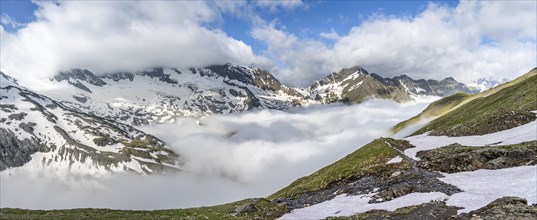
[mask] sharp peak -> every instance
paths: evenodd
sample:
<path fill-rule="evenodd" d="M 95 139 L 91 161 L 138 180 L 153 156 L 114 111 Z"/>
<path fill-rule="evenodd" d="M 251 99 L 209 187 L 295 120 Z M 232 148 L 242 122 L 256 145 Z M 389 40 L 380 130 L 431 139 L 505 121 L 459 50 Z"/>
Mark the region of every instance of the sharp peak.
<path fill-rule="evenodd" d="M 369 75 L 369 73 L 364 69 L 360 66 L 356 65 L 355 66 L 344 68 L 343 68 L 336 72 L 333 72 L 325 77 L 322 79 L 321 80 L 325 79 L 324 78 L 338 77 L 344 77 L 349 76 L 357 72 L 360 74 L 364 74 Z"/>
<path fill-rule="evenodd" d="M 408 78 L 413 79 L 413 78 L 406 74 L 402 74 L 398 76 L 395 77 L 402 78 Z"/>
<path fill-rule="evenodd" d="M 442 81 L 458 81 L 456 80 L 452 77 L 447 77 L 441 80 Z"/>
<path fill-rule="evenodd" d="M 350 71 L 354 72 L 358 71 L 367 73 L 367 71 L 365 69 L 358 65 L 354 65 L 354 66 L 343 68 L 342 68 L 337 72 L 345 72 Z"/>

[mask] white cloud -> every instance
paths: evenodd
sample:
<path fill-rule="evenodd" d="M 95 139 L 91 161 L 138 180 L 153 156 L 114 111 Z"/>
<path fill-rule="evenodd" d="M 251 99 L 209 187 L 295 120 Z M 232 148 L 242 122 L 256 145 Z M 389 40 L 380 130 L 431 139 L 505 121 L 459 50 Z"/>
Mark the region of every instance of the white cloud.
<path fill-rule="evenodd" d="M 262 8 L 266 8 L 273 12 L 277 11 L 280 9 L 286 10 L 290 10 L 305 6 L 305 4 L 300 0 L 256 0 L 256 5 Z"/>
<path fill-rule="evenodd" d="M 180 119 L 177 123 L 146 126 L 140 128 L 162 139 L 186 160 L 184 171 L 163 176 L 154 175 L 149 178 L 144 176 L 124 175 L 113 176 L 107 179 L 95 179 L 87 177 L 73 177 L 62 173 L 55 177 L 56 171 L 45 169 L 37 173 L 32 167 L 7 170 L 0 173 L 0 206 L 39 209 L 49 209 L 91 207 L 99 207 L 129 209 L 161 209 L 211 205 L 256 197 L 265 197 L 286 186 L 301 176 L 308 175 L 324 166 L 334 162 L 374 139 L 383 136 L 387 136 L 389 127 L 400 121 L 418 113 L 434 99 L 424 102 L 400 104 L 384 100 L 374 100 L 353 106 L 337 105 L 315 106 L 290 112 L 266 110 L 236 114 L 209 116 L 201 119 L 200 127 L 193 118 Z"/>
<path fill-rule="evenodd" d="M 320 37 L 331 40 L 338 40 L 342 37 L 333 29 L 332 29 L 328 32 L 322 32 L 320 33 Z"/>
<path fill-rule="evenodd" d="M 38 2 L 37 20 L 13 33 L 9 33 L 0 28 L 0 70 L 18 78 L 27 86 L 44 86 L 25 82 L 40 78 L 48 78 L 59 70 L 77 67 L 88 68 L 95 71 L 134 70 L 155 66 L 202 66 L 210 64 L 231 62 L 246 65 L 251 64 L 267 68 L 275 73 L 282 82 L 294 85 L 306 86 L 332 72 L 349 66 L 360 65 L 370 71 L 386 76 L 406 74 L 416 78 L 428 78 L 439 79 L 450 76 L 467 83 L 480 78 L 512 78 L 536 66 L 536 1 L 463 1 L 455 8 L 432 4 L 414 17 L 392 17 L 376 13 L 360 25 L 352 28 L 346 34 L 333 31 L 319 33 L 319 38 L 330 39 L 329 43 L 319 39 L 301 38 L 274 22 L 264 22 L 258 10 L 288 10 L 308 6 L 300 1 L 240 1 L 224 2 L 218 1 L 202 2 L 166 1 L 162 2 L 144 1 L 139 2 L 123 1 L 102 2 L 86 1 L 66 1 L 59 4 L 51 2 Z M 250 45 L 231 37 L 220 29 L 210 27 L 223 21 L 222 13 L 229 13 L 252 22 L 251 36 L 267 44 L 267 50 L 260 54 L 255 54 Z M 6 26 L 9 20 L 3 17 Z"/>
<path fill-rule="evenodd" d="M 95 71 L 134 70 L 157 66 L 202 66 L 230 62 L 244 65 L 266 63 L 265 59 L 254 54 L 250 46 L 229 36 L 221 30 L 208 28 L 206 24 L 217 21 L 220 17 L 216 8 L 206 2 L 167 1 L 163 2 L 143 1 L 114 1 L 110 2 L 86 1 L 65 1 L 58 4 L 51 2 L 38 2 L 39 8 L 36 12 L 37 20 L 13 34 L 1 31 L 1 70 L 24 81 L 31 78 L 48 78 L 59 70 L 77 67 L 88 68 Z"/>
<path fill-rule="evenodd" d="M 275 71 L 285 82 L 305 86 L 337 69 L 356 65 L 360 65 L 372 72 L 376 72 L 384 76 L 391 76 L 406 74 L 416 78 L 427 78 L 440 79 L 450 76 L 467 83 L 480 78 L 513 78 L 526 72 L 536 66 L 537 3 L 533 1 L 463 1 L 455 8 L 432 4 L 414 17 L 388 17 L 381 14 L 375 14 L 359 26 L 353 27 L 348 33 L 338 37 L 333 46 L 329 46 L 317 40 L 307 39 L 299 39 L 294 35 L 272 25 L 261 24 L 254 27 L 252 33 L 255 38 L 268 44 L 267 56 L 282 63 Z M 272 36 L 254 34 L 263 32 L 279 35 L 278 40 L 274 40 Z M 322 37 L 336 39 L 336 35 L 329 33 L 320 33 Z M 291 47 L 280 47 L 281 42 L 294 45 Z"/>
<path fill-rule="evenodd" d="M 271 70 L 281 81 L 288 84 L 305 86 L 335 70 L 336 65 L 332 63 L 334 52 L 324 44 L 315 40 L 308 40 L 300 39 L 295 35 L 276 28 L 276 22 L 268 23 L 264 22 L 255 26 L 251 33 L 254 38 L 267 43 L 267 49 L 264 53 L 265 56 L 273 60 L 276 64 Z"/>
<path fill-rule="evenodd" d="M 0 18 L 0 22 L 2 25 L 11 26 L 13 28 L 19 28 L 25 25 L 21 23 L 12 18 L 8 15 L 4 13 L 3 13 Z"/>
<path fill-rule="evenodd" d="M 210 3 L 212 3 L 219 9 L 221 9 L 218 11 L 233 13 L 231 14 L 236 14 L 238 15 L 244 12 L 243 9 L 247 8 L 248 6 L 248 2 L 245 0 L 222 1 L 216 0 L 214 0 Z"/>

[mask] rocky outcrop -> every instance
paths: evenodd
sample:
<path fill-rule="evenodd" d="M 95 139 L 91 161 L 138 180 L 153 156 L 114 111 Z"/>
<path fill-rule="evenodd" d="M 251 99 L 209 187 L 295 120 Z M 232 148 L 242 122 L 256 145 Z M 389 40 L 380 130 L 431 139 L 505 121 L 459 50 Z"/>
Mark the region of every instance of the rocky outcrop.
<path fill-rule="evenodd" d="M 481 147 L 463 146 L 459 144 L 453 144 L 443 147 L 425 151 L 418 152 L 417 155 L 420 159 L 418 166 L 426 170 L 450 173 L 469 171 L 473 171 L 479 169 L 499 169 L 520 166 L 537 164 L 537 141 L 532 141 L 519 144 L 503 146 L 487 146 Z"/>
<path fill-rule="evenodd" d="M 406 220 L 420 219 L 427 220 L 448 219 L 457 220 L 471 220 L 494 219 L 503 219 L 532 220 L 537 219 L 537 205 L 528 205 L 526 199 L 514 197 L 504 197 L 496 200 L 484 207 L 474 211 L 457 215 L 457 211 L 459 208 L 451 206 L 447 206 L 445 202 L 441 201 L 434 201 L 418 205 L 400 208 L 393 211 L 379 210 L 373 210 L 347 217 L 332 217 L 326 218 L 332 220 L 360 220 L 364 219 L 373 220 L 385 220 L 389 219 Z"/>
<path fill-rule="evenodd" d="M 537 219 L 537 204 L 529 205 L 526 199 L 515 197 L 504 197 L 496 200 L 484 207 L 469 213 L 461 214 L 460 219 L 468 220 L 489 219 L 507 219 L 528 220 L 532 220 Z"/>
<path fill-rule="evenodd" d="M 0 128 L 0 171 L 8 168 L 9 167 L 18 167 L 24 165 L 32 159 L 31 156 L 33 153 L 40 152 L 48 152 L 50 148 L 45 145 L 40 143 L 36 138 L 28 138 L 20 140 L 15 133 L 10 130 L 4 128 Z"/>
<path fill-rule="evenodd" d="M 170 78 L 170 74 L 168 74 L 164 73 L 164 69 L 162 68 L 155 68 L 153 69 L 148 71 L 144 71 L 137 74 L 144 76 L 148 76 L 151 78 L 155 78 L 161 81 L 162 82 L 170 84 L 178 84 L 177 80 Z"/>
<path fill-rule="evenodd" d="M 52 79 L 59 82 L 64 81 L 64 80 L 70 82 L 68 83 L 72 83 L 75 81 L 79 81 L 86 82 L 92 85 L 98 86 L 102 86 L 107 84 L 99 77 L 98 77 L 88 70 L 86 69 L 72 69 L 74 70 L 58 72 L 60 73 L 52 78 Z"/>

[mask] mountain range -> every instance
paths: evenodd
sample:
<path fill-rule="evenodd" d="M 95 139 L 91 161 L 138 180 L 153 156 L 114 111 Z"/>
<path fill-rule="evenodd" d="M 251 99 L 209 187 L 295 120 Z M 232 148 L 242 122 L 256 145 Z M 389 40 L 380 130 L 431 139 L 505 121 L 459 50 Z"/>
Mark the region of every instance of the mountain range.
<path fill-rule="evenodd" d="M 178 117 L 200 117 L 205 115 L 233 113 L 257 108 L 284 110 L 299 106 L 317 103 L 323 104 L 336 102 L 359 103 L 371 98 L 389 99 L 399 102 L 411 101 L 413 96 L 422 95 L 446 96 L 458 92 L 474 93 L 478 91 L 451 78 L 439 81 L 433 80 L 415 80 L 405 75 L 392 78 L 383 78 L 376 74 L 370 74 L 365 70 L 358 66 L 335 72 L 305 88 L 297 88 L 284 85 L 274 76 L 263 69 L 228 64 L 224 65 L 216 65 L 203 68 L 157 68 L 136 72 L 120 72 L 96 74 L 84 69 L 75 69 L 59 73 L 50 80 L 58 89 L 45 91 L 44 94 L 71 107 L 79 109 L 83 112 L 132 125 L 136 125 L 172 122 Z"/>
<path fill-rule="evenodd" d="M 234 113 L 254 109 L 272 109 L 285 110 L 313 104 L 324 104 L 338 102 L 349 103 L 360 103 L 368 99 L 385 99 L 401 102 L 411 101 L 415 96 L 446 96 L 458 92 L 475 93 L 477 90 L 449 78 L 440 81 L 432 80 L 415 80 L 405 75 L 389 78 L 384 78 L 357 66 L 335 72 L 305 88 L 285 86 L 272 74 L 259 68 L 226 64 L 197 68 L 156 68 L 135 72 L 94 73 L 86 69 L 75 69 L 60 72 L 49 80 L 55 89 L 37 92 L 19 85 L 16 79 L 2 73 L 0 84 L 2 94 L 0 140 L 3 147 L 0 156 L 0 170 L 20 166 L 31 161 L 38 167 L 43 166 L 54 167 L 60 170 L 76 170 L 93 175 L 104 175 L 111 172 L 132 171 L 143 174 L 180 169 L 181 157 L 174 152 L 162 141 L 131 126 L 174 122 L 177 117 L 201 117 L 206 115 Z"/>

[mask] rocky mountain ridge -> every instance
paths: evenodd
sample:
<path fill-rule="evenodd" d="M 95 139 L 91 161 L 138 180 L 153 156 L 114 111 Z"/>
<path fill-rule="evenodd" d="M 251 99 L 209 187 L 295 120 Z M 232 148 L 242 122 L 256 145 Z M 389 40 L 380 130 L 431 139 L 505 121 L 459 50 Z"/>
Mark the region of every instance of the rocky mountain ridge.
<path fill-rule="evenodd" d="M 309 87 L 310 97 L 323 103 L 328 103 L 340 101 L 354 103 L 359 103 L 369 98 L 389 99 L 399 102 L 411 101 L 413 96 L 445 96 L 460 92 L 470 93 L 470 94 L 479 92 L 479 91 L 456 81 L 451 76 L 439 81 L 435 80 L 415 80 L 406 75 L 402 75 L 391 78 L 386 78 L 374 73 L 369 73 L 358 65 L 350 68 L 346 68 L 331 74 Z"/>
<path fill-rule="evenodd" d="M 78 69 L 60 73 L 51 79 L 52 83 L 58 86 L 59 90 L 47 91 L 46 94 L 59 100 L 69 106 L 87 113 L 133 125 L 173 122 L 176 117 L 198 117 L 206 115 L 232 113 L 258 108 L 264 108 L 284 110 L 307 102 L 300 90 L 284 86 L 272 75 L 263 69 L 229 65 L 224 65 L 185 69 L 169 68 L 156 68 L 149 70 L 137 72 L 126 72 L 106 73 L 98 76 L 88 70 Z"/>
<path fill-rule="evenodd" d="M 402 102 L 410 101 L 416 96 L 443 96 L 458 92 L 476 93 L 470 88 L 450 77 L 440 81 L 430 80 L 415 80 L 405 75 L 392 78 L 384 78 L 376 74 L 370 74 L 362 68 L 358 66 L 335 72 L 305 88 L 296 88 L 283 85 L 275 76 L 263 69 L 226 64 L 224 65 L 215 65 L 202 68 L 157 68 L 136 72 L 120 72 L 96 74 L 84 69 L 77 69 L 61 72 L 50 80 L 58 89 L 44 92 L 47 96 L 60 100 L 66 105 L 97 116 L 133 125 L 173 122 L 176 117 L 200 117 L 205 115 L 233 113 L 255 109 L 271 109 L 286 110 L 294 107 L 318 103 L 323 104 L 336 102 L 359 103 L 371 98 L 387 99 Z"/>

